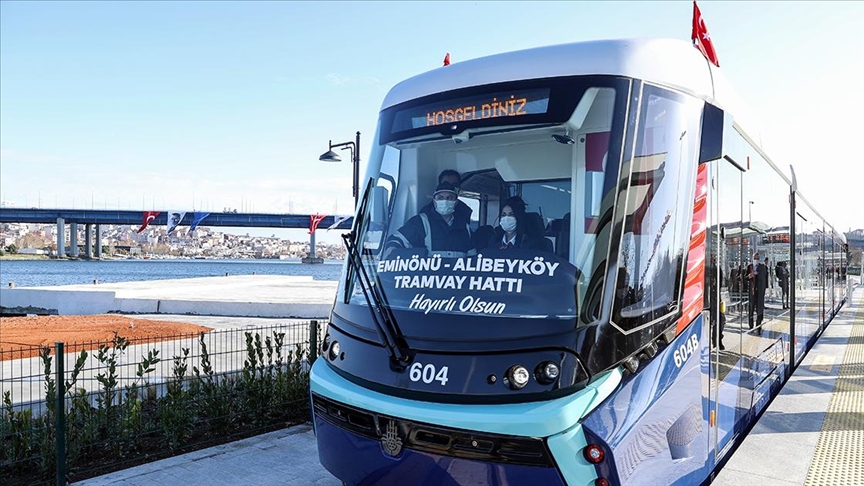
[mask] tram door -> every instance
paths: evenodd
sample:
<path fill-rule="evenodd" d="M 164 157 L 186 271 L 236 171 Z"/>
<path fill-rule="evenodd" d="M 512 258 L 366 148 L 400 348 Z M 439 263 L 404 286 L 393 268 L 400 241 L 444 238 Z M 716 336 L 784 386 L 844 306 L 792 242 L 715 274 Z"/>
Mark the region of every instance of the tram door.
<path fill-rule="evenodd" d="M 749 251 L 745 246 L 744 200 L 741 169 L 724 158 L 710 162 L 708 200 L 708 236 L 706 258 L 706 292 L 705 307 L 707 311 L 710 336 L 710 368 L 709 413 L 710 435 L 716 463 L 727 452 L 737 434 L 736 426 L 740 418 L 738 383 L 740 376 L 740 358 L 747 317 L 748 293 L 746 274 L 742 272 L 746 267 Z"/>

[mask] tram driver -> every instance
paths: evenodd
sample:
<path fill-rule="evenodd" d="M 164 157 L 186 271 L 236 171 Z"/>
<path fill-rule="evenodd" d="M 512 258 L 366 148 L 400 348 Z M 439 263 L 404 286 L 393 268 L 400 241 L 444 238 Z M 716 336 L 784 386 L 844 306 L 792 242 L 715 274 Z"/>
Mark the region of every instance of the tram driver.
<path fill-rule="evenodd" d="M 461 176 L 458 171 L 451 169 L 445 169 L 438 175 L 438 184 L 445 182 L 451 183 L 455 189 L 458 197 L 461 187 Z M 456 205 L 454 211 L 457 215 L 461 214 L 465 219 L 470 221 L 471 215 L 473 211 L 470 207 L 461 200 L 457 199 Z"/>
<path fill-rule="evenodd" d="M 433 201 L 422 208 L 419 213 L 411 218 L 397 231 L 390 236 L 385 243 L 385 255 L 396 248 L 425 248 L 428 255 L 437 255 L 454 258 L 476 255 L 470 225 L 470 211 L 457 211 L 458 191 L 452 183 L 445 181 L 439 183 L 432 195 Z"/>

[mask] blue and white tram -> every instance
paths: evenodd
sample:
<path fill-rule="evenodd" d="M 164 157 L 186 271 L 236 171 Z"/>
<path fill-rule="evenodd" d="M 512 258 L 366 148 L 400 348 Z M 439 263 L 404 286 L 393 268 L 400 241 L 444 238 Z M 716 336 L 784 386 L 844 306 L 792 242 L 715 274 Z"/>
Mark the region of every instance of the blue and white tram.
<path fill-rule="evenodd" d="M 311 398 L 320 462 L 339 479 L 350 485 L 697 484 L 708 479 L 760 413 L 840 305 L 842 239 L 796 191 L 790 179 L 775 167 L 747 132 L 741 105 L 719 71 L 687 42 L 671 40 L 628 40 L 576 43 L 501 54 L 438 68 L 395 85 L 383 102 L 363 194 L 351 234 L 346 236 L 349 254 L 319 358 L 311 369 Z M 461 255 L 426 247 L 385 250 L 384 241 L 429 203 L 441 172 L 450 168 L 461 173 L 460 199 L 470 208 L 475 248 Z M 483 248 L 506 198 L 520 195 L 528 207 L 520 231 L 544 242 L 538 250 Z M 754 298 L 756 275 L 767 275 L 770 286 Z M 786 295 L 781 288 L 784 265 L 789 272 Z"/>

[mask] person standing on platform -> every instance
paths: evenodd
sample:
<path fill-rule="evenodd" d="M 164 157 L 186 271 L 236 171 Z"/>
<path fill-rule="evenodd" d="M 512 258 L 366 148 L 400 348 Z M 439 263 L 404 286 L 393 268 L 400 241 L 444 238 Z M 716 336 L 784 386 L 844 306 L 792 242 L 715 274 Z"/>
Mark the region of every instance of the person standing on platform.
<path fill-rule="evenodd" d="M 782 309 L 789 309 L 788 291 L 789 289 L 789 272 L 786 266 L 788 262 L 778 262 L 775 270 L 776 276 L 782 295 Z"/>
<path fill-rule="evenodd" d="M 705 288 L 705 303 L 709 309 L 711 336 L 711 341 L 713 346 L 719 346 L 719 350 L 726 350 L 723 341 L 725 322 L 725 316 L 718 305 L 719 299 L 719 291 L 724 285 L 724 281 L 722 271 L 718 268 L 716 256 L 712 254 L 710 263 L 706 265 L 705 272 L 706 283 Z"/>
<path fill-rule="evenodd" d="M 761 326 L 764 318 L 764 306 L 765 294 L 768 284 L 768 269 L 760 260 L 758 251 L 754 255 L 751 273 L 750 277 L 751 281 L 751 290 L 752 304 L 750 308 L 749 323 L 751 330 L 754 326 L 753 315 L 754 310 L 756 314 L 756 320 L 755 324 L 758 336 L 762 334 L 762 330 Z"/>

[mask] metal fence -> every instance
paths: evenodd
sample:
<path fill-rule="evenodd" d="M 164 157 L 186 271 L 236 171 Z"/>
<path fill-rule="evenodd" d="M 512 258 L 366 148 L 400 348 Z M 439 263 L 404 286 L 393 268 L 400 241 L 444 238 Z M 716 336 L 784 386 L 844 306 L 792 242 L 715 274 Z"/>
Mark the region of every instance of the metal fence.
<path fill-rule="evenodd" d="M 64 484 L 177 454 L 303 422 L 309 419 L 308 372 L 316 351 L 319 321 L 130 340 L 116 334 L 113 340 L 102 342 L 57 343 L 53 346 L 23 346 L 0 354 L 0 485 Z"/>

